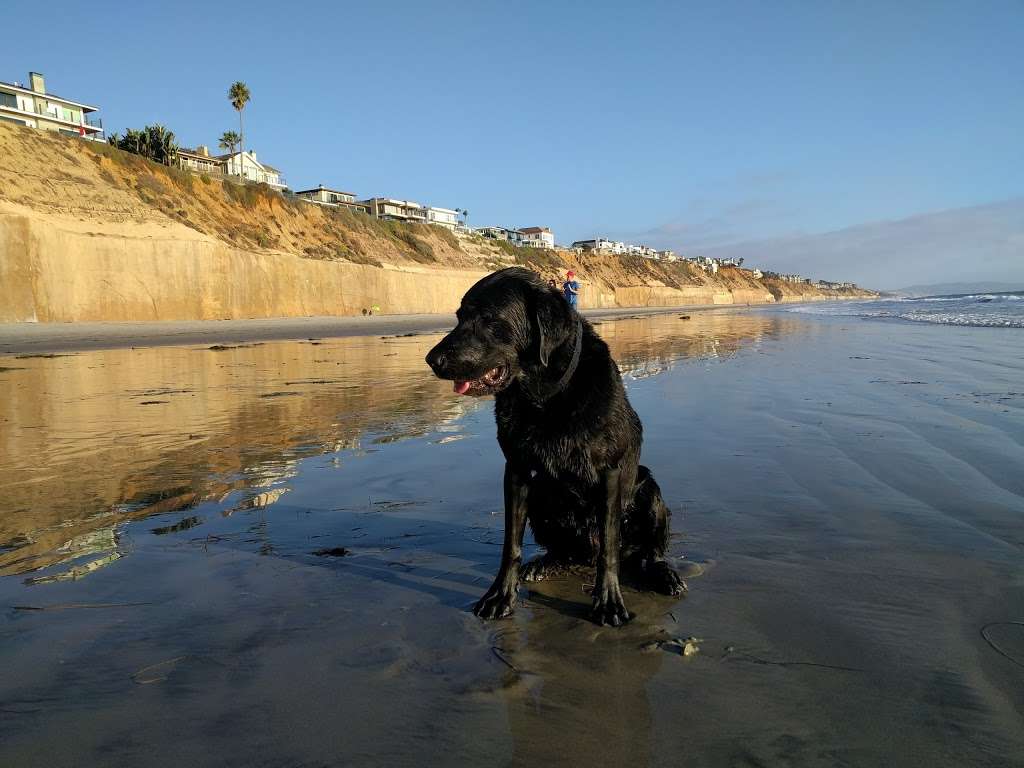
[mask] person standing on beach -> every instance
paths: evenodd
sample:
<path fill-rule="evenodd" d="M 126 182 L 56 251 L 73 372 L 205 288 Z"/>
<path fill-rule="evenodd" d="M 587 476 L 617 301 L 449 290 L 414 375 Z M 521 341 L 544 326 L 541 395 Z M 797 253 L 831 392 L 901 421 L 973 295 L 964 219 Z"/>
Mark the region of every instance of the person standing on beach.
<path fill-rule="evenodd" d="M 562 288 L 564 297 L 570 306 L 575 309 L 577 306 L 577 300 L 579 289 L 579 284 L 575 279 L 575 273 L 571 270 L 566 273 L 566 280 L 563 284 Z"/>

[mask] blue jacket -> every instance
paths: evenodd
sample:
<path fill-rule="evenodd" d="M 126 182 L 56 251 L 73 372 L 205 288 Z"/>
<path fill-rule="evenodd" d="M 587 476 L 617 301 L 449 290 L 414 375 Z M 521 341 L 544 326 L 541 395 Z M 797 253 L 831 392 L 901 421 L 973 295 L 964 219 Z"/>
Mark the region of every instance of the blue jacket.
<path fill-rule="evenodd" d="M 574 280 L 570 281 L 566 280 L 563 284 L 562 288 L 564 297 L 569 304 L 575 306 L 577 303 L 577 293 L 579 289 L 579 283 Z"/>

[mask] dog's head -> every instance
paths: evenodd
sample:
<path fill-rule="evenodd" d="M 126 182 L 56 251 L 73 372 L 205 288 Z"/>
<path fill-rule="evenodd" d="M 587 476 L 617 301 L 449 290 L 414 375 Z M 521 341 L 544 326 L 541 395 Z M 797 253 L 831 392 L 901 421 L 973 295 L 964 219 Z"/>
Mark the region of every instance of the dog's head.
<path fill-rule="evenodd" d="M 515 266 L 492 274 L 478 281 L 465 295 L 457 313 L 458 325 L 427 354 L 426 361 L 440 379 L 453 380 L 455 393 L 476 396 L 494 394 L 506 388 L 516 377 L 538 375 L 547 366 L 550 353 L 572 335 L 575 327 L 573 311 L 557 290 L 551 287 L 536 273 Z"/>

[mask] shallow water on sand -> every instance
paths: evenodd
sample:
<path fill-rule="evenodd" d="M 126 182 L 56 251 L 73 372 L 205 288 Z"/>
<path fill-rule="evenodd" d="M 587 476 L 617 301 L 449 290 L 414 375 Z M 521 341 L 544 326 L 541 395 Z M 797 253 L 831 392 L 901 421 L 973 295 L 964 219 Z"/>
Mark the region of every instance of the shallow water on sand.
<path fill-rule="evenodd" d="M 630 396 L 645 425 L 644 463 L 653 469 L 675 514 L 672 554 L 691 575 L 689 596 L 680 601 L 626 592 L 635 621 L 618 631 L 585 622 L 587 572 L 527 588 L 513 620 L 481 623 L 467 611 L 495 574 L 501 543 L 501 464 L 490 402 L 457 397 L 422 362 L 436 335 L 88 352 L 58 357 L 0 359 L 0 765 L 507 765 L 511 764 L 788 765 L 1024 765 L 1024 439 L 1024 333 L 917 326 L 771 312 L 712 312 L 618 320 L 597 325 L 623 368 Z M 698 654 L 684 657 L 671 639 L 697 637 Z"/>

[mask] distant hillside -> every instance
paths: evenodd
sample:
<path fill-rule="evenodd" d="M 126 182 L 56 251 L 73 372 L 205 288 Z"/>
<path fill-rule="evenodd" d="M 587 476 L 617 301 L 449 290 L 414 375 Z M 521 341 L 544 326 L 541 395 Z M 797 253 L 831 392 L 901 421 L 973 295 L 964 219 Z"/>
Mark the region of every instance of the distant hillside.
<path fill-rule="evenodd" d="M 911 297 L 934 296 L 943 296 L 965 294 L 998 293 L 1018 291 L 1024 290 L 1024 282 L 1018 283 L 1010 283 L 986 281 L 976 282 L 941 283 L 921 285 L 915 285 L 885 292 L 901 296 Z"/>
<path fill-rule="evenodd" d="M 830 290 L 755 276 L 751 271 L 728 266 L 711 275 L 691 262 L 660 262 L 639 257 L 522 248 L 435 226 L 384 221 L 342 209 L 318 206 L 260 185 L 246 185 L 169 168 L 109 146 L 0 122 L 0 321 L 159 320 L 405 313 L 451 312 L 468 286 L 490 271 L 514 264 L 527 265 L 549 278 L 561 279 L 569 267 L 579 272 L 582 307 L 611 307 L 751 304 L 865 297 L 858 289 Z"/>

